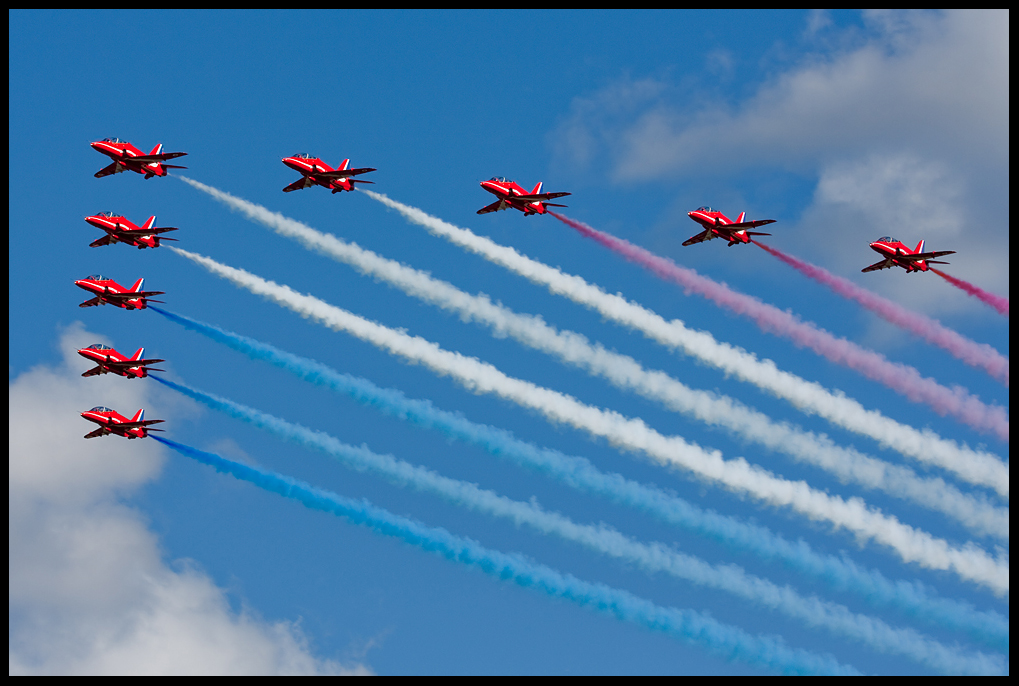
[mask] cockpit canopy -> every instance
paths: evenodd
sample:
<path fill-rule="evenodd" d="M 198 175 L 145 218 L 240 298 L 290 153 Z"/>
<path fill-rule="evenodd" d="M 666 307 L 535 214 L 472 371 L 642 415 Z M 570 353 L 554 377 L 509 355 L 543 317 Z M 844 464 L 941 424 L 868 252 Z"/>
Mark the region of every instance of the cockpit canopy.
<path fill-rule="evenodd" d="M 112 412 L 114 411 L 109 408 L 101 406 L 97 406 L 88 411 L 93 412 L 97 412 L 101 413 L 106 412 Z"/>
<path fill-rule="evenodd" d="M 889 236 L 884 236 L 877 239 L 877 242 L 892 243 L 901 242 L 897 239 Z"/>
<path fill-rule="evenodd" d="M 111 347 L 100 344 L 92 344 L 85 349 L 91 349 L 103 351 L 108 350 L 112 350 Z"/>
<path fill-rule="evenodd" d="M 110 280 L 109 278 L 99 274 L 93 274 L 86 277 L 87 280 L 98 281 L 105 281 Z"/>
<path fill-rule="evenodd" d="M 96 216 L 100 216 L 110 218 L 121 216 L 111 211 L 106 211 L 108 212 L 100 212 L 95 215 Z"/>
<path fill-rule="evenodd" d="M 715 211 L 713 208 L 705 206 L 701 206 L 703 207 L 699 207 L 697 211 L 710 213 Z"/>
<path fill-rule="evenodd" d="M 117 144 L 126 143 L 126 141 L 123 141 L 118 138 L 114 137 L 112 138 L 105 138 L 104 137 L 103 142 L 107 142 Z"/>
<path fill-rule="evenodd" d="M 301 153 L 296 153 L 292 156 L 293 158 L 308 159 L 315 159 L 313 156 L 307 153 L 299 152 Z"/>
<path fill-rule="evenodd" d="M 505 177 L 492 177 L 489 181 L 504 183 L 512 183 L 512 181 Z"/>

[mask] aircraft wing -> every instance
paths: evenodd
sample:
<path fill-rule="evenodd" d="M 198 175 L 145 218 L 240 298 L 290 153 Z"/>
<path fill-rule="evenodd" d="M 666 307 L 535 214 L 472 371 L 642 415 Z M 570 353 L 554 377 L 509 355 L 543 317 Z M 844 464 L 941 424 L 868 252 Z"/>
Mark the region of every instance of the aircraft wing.
<path fill-rule="evenodd" d="M 104 235 L 104 236 L 96 240 L 90 244 L 90 247 L 97 247 L 109 245 L 111 243 L 111 239 L 109 235 Z"/>
<path fill-rule="evenodd" d="M 105 432 L 105 427 L 100 427 L 100 428 L 86 434 L 84 438 L 88 439 L 97 437 L 102 436 Z"/>
<path fill-rule="evenodd" d="M 337 170 L 325 172 L 316 172 L 314 176 L 318 176 L 328 178 L 343 178 L 362 174 L 375 171 L 375 168 L 354 168 L 356 169 Z"/>
<path fill-rule="evenodd" d="M 571 193 L 565 192 L 557 192 L 553 193 L 545 193 L 513 196 L 513 200 L 520 200 L 526 202 L 532 202 L 545 201 L 557 198 L 571 195 Z"/>
<path fill-rule="evenodd" d="M 115 426 L 119 429 L 128 430 L 138 428 L 146 427 L 153 424 L 164 423 L 166 420 L 160 420 L 147 420 L 135 422 L 129 422 L 117 423 Z"/>
<path fill-rule="evenodd" d="M 955 254 L 956 251 L 931 251 L 933 252 L 918 253 L 906 256 L 908 259 L 917 260 L 928 260 L 951 254 Z"/>
<path fill-rule="evenodd" d="M 285 187 L 282 192 L 290 192 L 303 189 L 313 185 L 313 181 L 307 176 L 302 176 L 301 178 Z"/>
<path fill-rule="evenodd" d="M 103 295 L 103 298 L 115 300 L 117 299 L 124 300 L 131 300 L 139 298 L 145 298 L 156 295 L 165 294 L 165 292 L 149 291 L 143 291 L 139 292 L 107 293 Z"/>
<path fill-rule="evenodd" d="M 124 169 L 118 162 L 114 162 L 95 173 L 95 178 L 100 178 L 114 174 L 123 171 Z"/>
<path fill-rule="evenodd" d="M 132 238 L 138 238 L 153 235 L 161 234 L 167 232 L 179 230 L 177 227 L 157 227 L 147 230 L 142 229 L 134 230 L 121 230 L 117 232 L 121 235 Z M 170 241 L 174 239 L 166 239 Z"/>
<path fill-rule="evenodd" d="M 97 366 L 81 374 L 82 377 L 88 377 L 101 375 L 103 372 L 101 366 Z"/>
<path fill-rule="evenodd" d="M 477 211 L 477 214 L 484 214 L 502 210 L 506 209 L 506 203 L 502 200 L 498 200 L 490 205 L 484 207 Z"/>
<path fill-rule="evenodd" d="M 891 258 L 887 258 L 879 262 L 866 267 L 861 270 L 863 272 L 869 272 L 884 269 L 891 268 L 894 266 Z"/>
<path fill-rule="evenodd" d="M 98 296 L 84 302 L 79 305 L 79 307 L 88 307 L 97 306 L 101 304 L 101 300 Z"/>
<path fill-rule="evenodd" d="M 112 361 L 105 362 L 104 364 L 109 367 L 125 368 L 126 369 L 158 363 L 164 361 L 163 359 L 146 359 L 144 360 L 134 360 Z"/>
<path fill-rule="evenodd" d="M 767 219 L 769 220 L 755 220 L 722 225 L 724 228 L 740 230 L 750 228 L 754 228 L 776 222 L 776 220 Z"/>
<path fill-rule="evenodd" d="M 125 158 L 140 164 L 147 164 L 164 162 L 168 160 L 187 155 L 187 153 L 179 152 L 172 152 L 170 153 L 164 153 L 153 155 L 142 155 Z"/>
<path fill-rule="evenodd" d="M 687 246 L 709 240 L 715 237 L 714 233 L 709 229 L 706 230 L 684 241 L 682 245 Z"/>

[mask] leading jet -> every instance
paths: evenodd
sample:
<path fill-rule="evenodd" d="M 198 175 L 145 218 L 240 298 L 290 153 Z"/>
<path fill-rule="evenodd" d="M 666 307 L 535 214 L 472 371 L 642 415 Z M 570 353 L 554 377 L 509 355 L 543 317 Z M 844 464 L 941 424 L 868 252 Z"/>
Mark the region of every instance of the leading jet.
<path fill-rule="evenodd" d="M 130 143 L 116 138 L 106 138 L 101 141 L 97 141 L 90 144 L 93 149 L 109 157 L 113 160 L 111 164 L 95 173 L 94 177 L 99 178 L 127 171 L 133 171 L 143 175 L 147 179 L 157 176 L 166 177 L 168 168 L 184 169 L 187 167 L 165 164 L 167 160 L 176 158 L 188 154 L 183 152 L 163 153 L 161 142 L 147 155 Z"/>
<path fill-rule="evenodd" d="M 343 191 L 353 191 L 356 183 L 374 183 L 370 181 L 349 178 L 358 175 L 375 171 L 375 168 L 349 168 L 349 158 L 344 160 L 338 168 L 334 169 L 318 158 L 305 153 L 297 153 L 291 156 L 282 159 L 284 164 L 302 174 L 302 178 L 283 188 L 283 192 L 290 192 L 316 185 L 331 189 L 333 194 Z"/>
<path fill-rule="evenodd" d="M 722 213 L 710 207 L 701 207 L 687 214 L 690 218 L 705 227 L 704 231 L 684 241 L 682 245 L 686 246 L 718 238 L 727 239 L 729 247 L 740 243 L 747 244 L 751 242 L 750 236 L 771 234 L 746 230 L 776 222 L 772 219 L 745 221 L 745 212 L 740 213 L 735 222 L 731 220 Z"/>
<path fill-rule="evenodd" d="M 566 205 L 547 202 L 548 200 L 571 195 L 569 192 L 541 193 L 543 183 L 539 182 L 529 194 L 515 182 L 503 177 L 494 177 L 479 184 L 483 189 L 497 196 L 499 200 L 477 211 L 479 215 L 513 208 L 523 212 L 525 216 L 547 213 L 547 206 L 566 207 Z"/>
<path fill-rule="evenodd" d="M 144 278 L 139 278 L 129 290 L 109 278 L 99 274 L 94 274 L 73 282 L 79 287 L 96 295 L 94 297 L 80 304 L 79 307 L 90 307 L 105 304 L 110 304 L 130 310 L 141 309 L 146 309 L 151 296 L 165 293 L 158 291 L 143 291 Z M 163 302 L 156 300 L 151 300 L 151 302 Z"/>
<path fill-rule="evenodd" d="M 164 423 L 164 420 L 144 420 L 144 409 L 139 409 L 130 420 L 108 407 L 98 406 L 80 414 L 85 419 L 99 425 L 99 428 L 84 435 L 84 438 L 88 439 L 112 434 L 131 439 L 147 437 L 150 431 L 164 431 L 161 429 L 148 428 L 151 424 Z"/>
<path fill-rule="evenodd" d="M 872 249 L 884 257 L 881 261 L 863 268 L 862 273 L 891 268 L 896 266 L 904 268 L 907 273 L 929 271 L 928 264 L 950 264 L 933 258 L 953 254 L 957 251 L 944 251 L 924 252 L 925 241 L 921 240 L 913 251 L 897 239 L 886 235 L 869 244 Z"/>
<path fill-rule="evenodd" d="M 164 371 L 166 370 L 151 368 L 147 365 L 155 364 L 166 360 L 160 359 L 143 359 L 144 348 L 139 348 L 137 352 L 129 358 L 110 347 L 100 344 L 95 344 L 77 350 L 77 353 L 89 360 L 97 363 L 97 366 L 83 373 L 81 377 L 90 377 L 110 373 L 130 378 L 145 378 L 150 371 Z"/>
<path fill-rule="evenodd" d="M 97 247 L 109 245 L 115 243 L 122 243 L 142 249 L 159 247 L 161 241 L 177 241 L 173 238 L 162 237 L 158 234 L 179 230 L 175 227 L 154 227 L 156 217 L 152 216 L 140 227 L 123 217 L 112 212 L 105 212 L 85 217 L 85 221 L 95 227 L 105 231 L 106 235 L 91 243 L 89 247 Z"/>

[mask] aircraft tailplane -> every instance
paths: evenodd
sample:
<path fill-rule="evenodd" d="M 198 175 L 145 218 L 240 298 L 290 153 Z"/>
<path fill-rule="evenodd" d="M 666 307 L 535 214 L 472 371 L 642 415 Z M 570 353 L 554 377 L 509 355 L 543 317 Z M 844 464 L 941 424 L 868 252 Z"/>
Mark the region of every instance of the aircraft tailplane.
<path fill-rule="evenodd" d="M 138 410 L 131 420 L 131 422 L 137 422 L 144 421 L 144 408 Z"/>
<path fill-rule="evenodd" d="M 917 244 L 916 250 L 915 248 L 914 253 L 922 253 L 924 248 L 925 242 L 926 241 L 922 240 Z"/>
<path fill-rule="evenodd" d="M 142 359 L 142 357 L 144 353 L 144 347 L 140 347 L 137 351 L 130 359 L 134 361 Z"/>
<path fill-rule="evenodd" d="M 530 194 L 531 195 L 535 195 L 540 194 L 542 187 L 543 183 L 539 181 Z"/>
<path fill-rule="evenodd" d="M 151 155 L 157 155 L 161 153 L 162 145 L 163 144 L 159 143 L 153 149 L 150 154 Z"/>
<path fill-rule="evenodd" d="M 745 211 L 739 214 L 735 222 L 736 224 L 740 224 L 744 222 L 745 216 L 746 215 Z"/>
<path fill-rule="evenodd" d="M 338 168 L 337 170 L 340 171 L 348 169 L 350 161 L 350 159 L 349 158 L 344 160 Z"/>
<path fill-rule="evenodd" d="M 151 229 L 154 225 L 156 218 L 154 215 L 149 218 L 141 228 L 145 230 Z"/>
<path fill-rule="evenodd" d="M 130 290 L 130 292 L 139 292 L 142 290 L 144 283 L 144 277 L 138 279 L 135 283 Z"/>

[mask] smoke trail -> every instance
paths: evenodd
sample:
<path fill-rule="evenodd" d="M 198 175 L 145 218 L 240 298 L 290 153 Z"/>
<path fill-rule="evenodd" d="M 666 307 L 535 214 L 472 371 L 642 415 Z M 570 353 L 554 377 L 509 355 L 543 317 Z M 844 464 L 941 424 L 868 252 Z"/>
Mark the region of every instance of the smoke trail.
<path fill-rule="evenodd" d="M 787 312 L 765 303 L 754 297 L 739 293 L 690 269 L 681 267 L 669 259 L 659 256 L 631 243 L 555 213 L 549 212 L 567 225 L 666 280 L 672 281 L 707 298 L 730 311 L 749 317 L 764 331 L 788 338 L 799 346 L 808 347 L 831 361 L 848 367 L 908 398 L 914 402 L 923 402 L 943 416 L 951 416 L 979 431 L 990 432 L 1007 442 L 1009 435 L 1009 419 L 1003 407 L 985 404 L 960 386 L 950 389 L 922 376 L 916 369 L 899 363 L 892 363 L 878 353 L 865 349 L 843 338 L 837 338 L 828 332 Z"/>
<path fill-rule="evenodd" d="M 909 331 L 929 342 L 942 348 L 967 364 L 984 370 L 1007 387 L 1009 383 L 1009 360 L 989 345 L 977 343 L 944 326 L 939 322 L 919 313 L 909 311 L 895 303 L 826 270 L 756 241 L 753 242 L 767 252 L 807 276 L 823 284 L 839 295 L 854 300 L 891 323 Z"/>
<path fill-rule="evenodd" d="M 947 514 L 983 535 L 1008 538 L 1009 513 L 981 499 L 966 496 L 939 478 L 922 479 L 911 470 L 838 446 L 826 436 L 818 436 L 788 424 L 773 422 L 769 417 L 729 397 L 690 388 L 661 371 L 646 370 L 634 359 L 591 344 L 581 333 L 557 330 L 539 317 L 520 314 L 490 300 L 487 296 L 466 294 L 449 283 L 345 241 L 230 194 L 189 179 L 183 180 L 252 220 L 377 279 L 381 279 L 408 294 L 458 314 L 462 318 L 490 326 L 499 336 L 508 335 L 523 343 L 606 379 L 618 387 L 633 391 L 708 424 L 722 427 L 737 435 L 833 473 L 842 481 L 860 484 Z"/>
<path fill-rule="evenodd" d="M 990 305 L 1001 314 L 1007 317 L 1009 316 L 1009 299 L 1005 297 L 996 295 L 988 292 L 966 281 L 950 275 L 930 266 L 931 271 L 939 275 L 953 285 L 963 290 L 970 295 L 973 296 Z"/>
<path fill-rule="evenodd" d="M 271 345 L 155 307 L 149 308 L 170 320 L 255 359 L 268 362 L 307 381 L 348 396 L 365 405 L 421 427 L 438 430 L 448 437 L 480 446 L 494 456 L 540 472 L 571 487 L 644 512 L 663 521 L 706 536 L 740 552 L 751 551 L 766 560 L 778 559 L 800 572 L 823 580 L 839 592 L 854 592 L 876 606 L 895 606 L 909 615 L 945 628 L 968 632 L 976 639 L 1004 649 L 1008 647 L 1009 621 L 998 613 L 977 611 L 967 603 L 940 598 L 917 582 L 889 581 L 878 570 L 866 570 L 848 560 L 815 552 L 803 541 L 792 543 L 767 528 L 701 509 L 656 487 L 637 483 L 614 473 L 602 473 L 585 458 L 565 455 L 556 450 L 541 448 L 517 439 L 509 431 L 471 422 L 459 414 L 438 409 L 430 401 L 410 399 L 398 390 L 382 388 L 365 379 L 344 374 L 318 362 L 277 349 Z"/>
<path fill-rule="evenodd" d="M 867 410 L 857 401 L 779 369 L 771 360 L 758 360 L 755 355 L 735 346 L 717 341 L 709 332 L 690 330 L 678 319 L 667 321 L 656 313 L 619 295 L 609 294 L 578 276 L 571 275 L 520 254 L 515 250 L 431 216 L 419 209 L 402 204 L 378 193 L 362 190 L 360 192 L 401 213 L 406 219 L 451 242 L 548 289 L 596 311 L 607 319 L 641 332 L 651 339 L 671 349 L 677 349 L 710 365 L 786 400 L 805 413 L 819 415 L 837 426 L 872 438 L 884 446 L 907 456 L 941 466 L 952 464 L 955 471 L 967 473 L 966 480 L 975 483 L 994 483 L 994 489 L 1007 498 L 1008 478 L 1000 479 L 1001 461 L 996 455 L 942 438 L 929 429 L 918 430 L 895 421 L 874 410 Z"/>
<path fill-rule="evenodd" d="M 807 517 L 849 529 L 860 541 L 871 539 L 892 548 L 903 560 L 936 569 L 950 569 L 961 578 L 985 585 L 1000 595 L 1008 592 L 1009 580 L 1008 565 L 968 542 L 962 549 L 898 521 L 895 517 L 870 508 L 859 498 L 844 499 L 811 488 L 807 483 L 787 481 L 741 458 L 725 461 L 718 451 L 708 451 L 677 436 L 663 436 L 639 420 L 581 403 L 573 397 L 506 375 L 493 366 L 455 352 L 446 351 L 430 341 L 385 327 L 310 296 L 173 246 L 172 250 L 239 286 L 338 331 L 344 331 L 414 363 L 421 363 L 439 375 L 448 375 L 469 390 L 478 393 L 491 393 L 543 414 L 549 421 L 561 422 L 600 437 L 625 450 L 640 451 L 662 465 L 682 468 L 709 482 L 717 483 L 737 493 L 744 493 L 770 505 L 791 508 Z"/>
<path fill-rule="evenodd" d="M 709 537 L 742 552 L 749 550 L 765 560 L 780 560 L 800 572 L 822 579 L 839 591 L 853 591 L 877 606 L 895 606 L 909 615 L 945 628 L 969 632 L 976 639 L 1007 650 L 1009 641 L 1009 621 L 996 612 L 977 612 L 970 604 L 940 597 L 916 582 L 891 581 L 875 570 L 865 570 L 845 559 L 820 555 L 802 540 L 794 544 L 767 528 L 701 509 L 677 496 L 615 474 L 601 472 L 585 458 L 573 457 L 520 440 L 510 432 L 487 425 L 473 423 L 460 414 L 439 410 L 429 401 L 413 400 L 397 389 L 380 387 L 368 380 L 342 373 L 313 360 L 288 353 L 260 341 L 155 307 L 149 307 L 169 320 L 202 334 L 238 352 L 276 366 L 313 383 L 344 394 L 362 404 L 421 427 L 440 430 L 444 436 L 479 445 L 494 456 L 540 472 L 574 488 L 607 498 L 610 502 L 639 510 L 660 520 Z"/>
<path fill-rule="evenodd" d="M 186 456 L 266 490 L 300 502 L 310 509 L 328 512 L 384 535 L 479 570 L 498 579 L 512 581 L 518 585 L 586 607 L 705 648 L 716 655 L 784 673 L 823 673 L 838 674 L 857 673 L 852 668 L 840 665 L 832 657 L 816 655 L 788 647 L 781 639 L 753 636 L 738 628 L 726 625 L 696 611 L 662 607 L 622 590 L 581 580 L 513 554 L 491 550 L 470 539 L 456 536 L 444 529 L 426 526 L 373 505 L 366 500 L 356 501 L 277 473 L 245 465 L 156 436 L 158 441 Z"/>
<path fill-rule="evenodd" d="M 821 627 L 842 636 L 859 641 L 881 652 L 899 654 L 947 673 L 1004 674 L 1003 659 L 979 653 L 970 657 L 909 629 L 897 629 L 876 618 L 850 612 L 845 606 L 801 595 L 792 589 L 749 574 L 736 565 L 712 565 L 699 558 L 681 553 L 661 543 L 640 543 L 603 524 L 596 526 L 579 524 L 560 514 L 547 512 L 536 503 L 515 501 L 473 484 L 443 476 L 431 470 L 347 444 L 323 432 L 315 431 L 218 396 L 153 376 L 159 382 L 214 409 L 268 431 L 280 438 L 324 452 L 356 471 L 376 473 L 397 486 L 407 486 L 436 495 L 453 504 L 529 526 L 541 533 L 555 535 L 603 554 L 632 563 L 651 573 L 664 572 L 680 579 L 726 592 L 775 610 L 814 627 Z"/>

